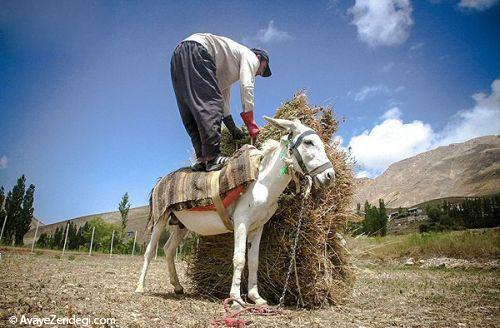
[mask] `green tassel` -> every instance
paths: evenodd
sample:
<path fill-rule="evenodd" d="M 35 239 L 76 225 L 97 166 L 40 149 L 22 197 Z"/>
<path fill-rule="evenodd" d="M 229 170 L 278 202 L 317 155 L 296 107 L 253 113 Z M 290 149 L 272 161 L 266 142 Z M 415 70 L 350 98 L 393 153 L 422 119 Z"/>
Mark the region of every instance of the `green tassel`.
<path fill-rule="evenodd" d="M 282 176 L 289 173 L 288 167 L 286 166 L 284 166 L 280 168 L 280 176 Z"/>

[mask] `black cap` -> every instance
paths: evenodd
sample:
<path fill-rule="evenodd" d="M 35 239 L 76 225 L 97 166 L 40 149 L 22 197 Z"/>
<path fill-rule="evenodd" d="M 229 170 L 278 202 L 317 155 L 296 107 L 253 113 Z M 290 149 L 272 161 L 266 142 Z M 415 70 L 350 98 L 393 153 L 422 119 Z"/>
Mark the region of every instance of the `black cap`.
<path fill-rule="evenodd" d="M 272 73 L 269 64 L 269 57 L 268 53 L 264 50 L 259 49 L 255 48 L 250 49 L 257 55 L 259 55 L 261 56 L 261 60 L 265 60 L 267 63 L 267 65 L 265 70 L 262 75 L 264 77 L 268 77 L 272 75 Z"/>

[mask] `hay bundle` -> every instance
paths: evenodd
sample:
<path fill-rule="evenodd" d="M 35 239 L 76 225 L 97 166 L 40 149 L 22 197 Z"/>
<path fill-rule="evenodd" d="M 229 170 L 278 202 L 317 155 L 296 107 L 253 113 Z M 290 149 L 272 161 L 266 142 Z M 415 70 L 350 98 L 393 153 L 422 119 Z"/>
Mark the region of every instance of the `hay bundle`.
<path fill-rule="evenodd" d="M 314 129 L 325 143 L 327 154 L 334 166 L 336 173 L 336 181 L 334 185 L 320 191 L 313 189 L 310 197 L 306 200 L 303 212 L 304 217 L 297 251 L 295 264 L 287 290 L 284 304 L 305 307 L 318 307 L 323 305 L 339 303 L 349 290 L 353 280 L 353 275 L 349 269 L 347 255 L 337 232 L 341 231 L 349 215 L 348 210 L 353 190 L 353 181 L 351 165 L 347 155 L 335 145 L 330 146 L 331 137 L 338 127 L 338 123 L 333 116 L 331 108 L 309 107 L 305 94 L 296 94 L 293 99 L 283 104 L 277 111 L 275 117 L 286 119 L 299 118 L 301 122 Z M 292 182 L 280 198 L 278 211 L 264 227 L 260 248 L 259 273 L 259 293 L 272 304 L 278 303 L 285 283 L 286 275 L 291 260 L 290 256 L 301 205 L 301 196 L 294 195 L 295 188 Z M 197 251 L 189 260 L 189 274 L 197 291 L 212 297 L 223 298 L 229 296 L 232 274 L 233 234 L 214 236 L 200 236 Z M 279 141 L 282 132 L 269 124 L 262 128 L 257 142 L 257 146 L 271 138 Z M 228 156 L 234 151 L 234 147 L 226 130 L 222 142 L 224 151 Z M 242 293 L 246 295 L 246 271 L 242 281 Z"/>

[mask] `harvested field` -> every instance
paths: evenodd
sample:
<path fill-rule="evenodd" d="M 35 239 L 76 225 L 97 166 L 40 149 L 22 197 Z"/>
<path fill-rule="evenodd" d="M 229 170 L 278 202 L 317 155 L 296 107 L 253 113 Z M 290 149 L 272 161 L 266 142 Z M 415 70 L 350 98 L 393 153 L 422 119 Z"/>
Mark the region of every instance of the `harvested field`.
<path fill-rule="evenodd" d="M 0 262 L 0 327 L 13 327 L 7 322 L 10 316 L 44 317 L 53 314 L 59 317 L 69 316 L 110 317 L 115 318 L 118 327 L 209 327 L 211 319 L 222 316 L 222 306 L 219 300 L 212 300 L 196 295 L 186 278 L 184 262 L 178 263 L 180 278 L 187 293 L 177 297 L 168 281 L 164 257 L 153 261 L 146 282 L 146 294 L 138 295 L 133 293 L 142 263 L 142 257 L 96 255 L 91 257 L 81 254 L 69 254 L 60 259 L 59 252 L 29 253 L 20 249 L 1 248 L 2 258 Z M 356 282 L 344 305 L 315 310 L 287 308 L 284 316 L 276 317 L 246 317 L 254 323 L 250 327 L 375 327 L 498 327 L 500 315 L 500 270 L 428 269 L 398 265 L 379 266 L 358 262 Z"/>

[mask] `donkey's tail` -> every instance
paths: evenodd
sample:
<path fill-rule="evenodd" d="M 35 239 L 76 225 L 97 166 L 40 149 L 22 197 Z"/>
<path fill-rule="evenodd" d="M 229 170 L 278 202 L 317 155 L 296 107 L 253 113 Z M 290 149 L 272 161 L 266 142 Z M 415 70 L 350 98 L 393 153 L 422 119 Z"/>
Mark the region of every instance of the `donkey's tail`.
<path fill-rule="evenodd" d="M 154 221 L 156 221 L 153 217 L 153 193 L 155 188 L 162 178 L 163 177 L 159 177 L 156 182 L 154 186 L 151 190 L 149 194 L 149 208 L 148 221 L 146 226 L 145 231 L 150 232 L 152 232 L 152 230 L 156 222 Z"/>

